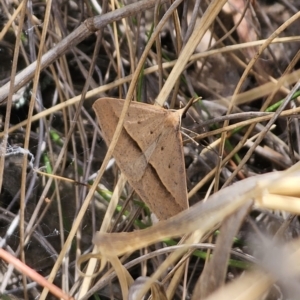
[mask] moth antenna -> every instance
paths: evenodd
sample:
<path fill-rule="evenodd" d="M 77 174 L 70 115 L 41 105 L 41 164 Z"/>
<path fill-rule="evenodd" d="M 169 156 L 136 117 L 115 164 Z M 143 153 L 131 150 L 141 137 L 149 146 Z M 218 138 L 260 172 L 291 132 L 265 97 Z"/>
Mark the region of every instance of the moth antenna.
<path fill-rule="evenodd" d="M 195 135 L 196 137 L 197 135 L 198 134 L 194 131 L 190 129 L 183 127 L 182 130 L 184 130 L 190 133 Z"/>
<path fill-rule="evenodd" d="M 190 99 L 184 108 L 181 109 L 182 112 L 181 113 L 182 117 L 184 118 L 189 108 L 195 103 L 199 100 L 203 98 L 201 97 L 194 98 L 194 97 Z"/>
<path fill-rule="evenodd" d="M 191 137 L 187 134 L 185 132 L 181 131 L 181 134 L 188 138 L 190 140 L 197 146 L 199 146 L 199 143 L 197 142 Z"/>

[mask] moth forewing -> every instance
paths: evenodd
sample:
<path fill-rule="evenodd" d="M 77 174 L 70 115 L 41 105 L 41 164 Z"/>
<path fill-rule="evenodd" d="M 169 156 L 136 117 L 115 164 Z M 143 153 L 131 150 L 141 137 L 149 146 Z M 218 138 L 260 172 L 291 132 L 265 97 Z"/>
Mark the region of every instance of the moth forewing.
<path fill-rule="evenodd" d="M 176 200 L 177 203 L 185 210 L 188 206 L 186 181 L 185 176 L 185 164 L 179 122 L 180 117 L 178 114 L 174 113 L 170 119 L 166 122 L 161 135 L 157 142 L 156 149 L 149 160 L 149 162 L 155 169 L 160 179 L 164 185 Z M 179 118 L 176 123 L 176 118 Z"/>
<path fill-rule="evenodd" d="M 132 161 L 128 161 L 127 165 L 124 165 L 124 169 L 123 169 L 125 173 L 131 174 L 132 179 L 135 181 L 141 180 L 144 174 L 148 164 L 151 156 L 156 147 L 156 142 L 153 142 L 148 148 L 146 151 L 142 152 L 139 157 L 135 157 Z"/>
<path fill-rule="evenodd" d="M 127 132 L 138 145 L 143 152 L 147 151 L 149 147 L 150 147 L 157 142 L 162 132 L 162 128 L 164 127 L 165 116 L 166 118 L 165 112 L 158 109 L 157 114 L 156 114 L 154 109 L 153 115 L 148 116 L 148 119 L 140 119 L 137 117 L 138 120 L 131 121 L 127 119 L 124 123 L 124 127 Z M 140 107 L 144 110 L 144 105 Z M 150 106 L 152 105 L 147 105 Z"/>

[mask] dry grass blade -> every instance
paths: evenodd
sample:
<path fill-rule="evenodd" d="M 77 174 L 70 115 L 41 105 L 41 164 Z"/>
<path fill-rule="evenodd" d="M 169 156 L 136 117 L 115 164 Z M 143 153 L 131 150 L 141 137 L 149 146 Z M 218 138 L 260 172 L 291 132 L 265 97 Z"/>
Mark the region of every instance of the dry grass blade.
<path fill-rule="evenodd" d="M 279 83 L 278 81 L 271 81 L 245 92 L 238 94 L 235 99 L 236 106 L 237 105 L 245 104 L 264 96 L 268 95 L 269 91 L 275 89 L 282 89 L 287 90 L 282 87 L 283 83 L 287 85 L 293 84 L 297 81 L 300 74 L 300 69 L 289 74 L 282 76 L 283 82 Z M 52 114 L 75 104 L 79 102 L 81 95 L 78 95 L 65 101 L 34 115 L 31 121 L 34 122 Z M 87 92 L 86 99 L 91 99 L 95 96 L 126 83 L 132 79 L 132 75 L 128 75 L 111 83 L 103 85 Z M 208 51 L 203 53 L 195 54 L 190 57 L 189 62 L 193 61 L 213 55 L 217 53 L 224 53 L 241 49 L 245 47 L 251 47 L 253 43 L 246 43 L 243 45 L 237 45 L 240 47 L 225 47 L 222 49 Z M 8 129 L 8 133 L 11 133 L 21 128 L 26 125 L 28 121 L 24 120 Z M 279 38 L 272 41 L 275 43 L 289 41 L 291 40 L 300 41 L 300 37 L 292 37 L 288 40 L 285 38 Z M 157 71 L 159 67 L 155 66 L 144 69 L 144 74 L 147 75 Z M 166 69 L 175 65 L 177 61 L 178 60 L 163 63 L 163 67 Z M 282 115 L 298 114 L 298 108 L 291 111 L 288 110 L 284 111 Z M 227 101 L 233 97 L 231 96 L 220 101 L 227 107 L 229 105 Z M 221 129 L 211 133 L 216 134 L 223 131 L 222 127 Z M 266 41 L 262 40 L 254 44 L 260 45 Z M 263 120 L 267 120 L 272 117 L 265 117 Z M 203 135 L 199 135 L 199 139 L 203 139 Z M 3 137 L 3 133 L 0 131 L 0 137 Z"/>
<path fill-rule="evenodd" d="M 221 287 L 225 282 L 229 258 L 232 245 L 234 238 L 237 234 L 240 227 L 251 206 L 251 203 L 247 203 L 234 213 L 222 223 L 219 235 L 216 242 L 216 247 L 213 252 L 212 258 L 206 261 L 203 271 L 196 284 L 194 289 L 193 294 L 192 300 L 200 299 L 204 299 L 213 292 Z"/>
<path fill-rule="evenodd" d="M 153 300 L 168 300 L 164 288 L 160 282 L 156 281 L 151 286 L 151 295 Z M 135 281 L 131 286 L 129 290 L 129 293 L 128 300 L 136 300 L 136 296 L 143 285 L 144 285 L 148 278 L 144 277 L 140 277 L 135 280 Z"/>
<path fill-rule="evenodd" d="M 75 46 L 90 35 L 95 31 L 101 29 L 111 22 L 116 21 L 128 16 L 133 15 L 142 10 L 147 10 L 155 5 L 155 0 L 145 0 L 124 7 L 118 10 L 108 13 L 103 16 L 99 16 L 89 19 L 75 30 L 67 37 L 50 50 L 42 57 L 41 64 L 42 69 L 46 67 L 55 61 L 61 55 L 65 54 L 71 47 Z M 15 82 L 14 89 L 16 91 L 33 78 L 37 64 L 36 61 L 29 66 L 17 75 Z M 0 103 L 4 101 L 8 95 L 9 87 L 9 83 L 1 87 L 0 92 Z M 167 0 L 161 0 L 161 3 L 167 2 Z"/>
<path fill-rule="evenodd" d="M 202 238 L 205 233 L 219 223 L 225 218 L 237 210 L 246 203 L 251 199 L 261 202 L 261 198 L 273 187 L 276 186 L 276 182 L 283 181 L 299 177 L 299 166 L 291 168 L 288 172 L 266 174 L 245 180 L 223 190 L 213 195 L 204 203 L 198 204 L 193 207 L 166 221 L 163 221 L 147 229 L 138 232 L 113 234 L 99 233 L 95 236 L 94 242 L 98 247 L 102 258 L 109 260 L 115 260 L 117 256 L 145 247 L 157 241 L 172 237 L 176 237 L 193 232 L 197 232 L 197 239 Z M 171 260 L 172 255 L 156 272 L 154 278 L 147 283 L 139 296 L 141 296 L 146 289 L 162 273 L 164 268 L 174 261 Z M 174 260 L 178 258 L 177 254 L 172 256 Z M 192 238 L 190 242 L 195 242 Z M 182 249 L 179 253 L 183 253 Z M 123 276 L 119 273 L 118 276 Z"/>
<path fill-rule="evenodd" d="M 31 281 L 5 262 L 0 262 L 0 295 L 28 299 L 52 297 L 37 282 L 41 279 L 45 287 L 52 282 L 51 289 L 64 292 L 63 298 L 139 299 L 148 291 L 154 299 L 197 299 L 211 297 L 238 299 L 252 299 L 266 293 L 269 300 L 277 300 L 280 292 L 283 299 L 296 298 L 300 291 L 292 278 L 298 276 L 297 265 L 292 259 L 299 240 L 299 176 L 294 166 L 300 158 L 299 81 L 300 1 L 214 0 L 210 1 L 152 0 L 114 2 L 104 1 L 33 1 L 0 1 L 0 139 L 0 248 L 23 261 L 28 271 L 38 272 L 42 278 Z M 201 97 L 181 120 L 182 109 L 188 99 Z M 259 282 L 246 269 L 256 263 L 265 270 L 256 272 Z M 180 122 L 190 136 L 182 145 L 179 130 Z M 216 294 L 225 281 L 237 284 L 221 294 Z M 228 188 L 218 191 L 220 186 L 241 180 Z M 157 107 L 163 104 L 169 105 L 175 112 Z M 95 102 L 101 127 L 97 122 L 93 106 Z M 137 288 L 133 280 L 140 277 L 144 279 Z M 162 221 L 152 219 L 152 210 Z M 239 210 L 251 206 L 247 212 Z M 202 295 L 194 287 L 201 287 Z"/>
<path fill-rule="evenodd" d="M 171 73 L 159 94 L 156 100 L 158 104 L 162 106 L 172 90 L 177 79 L 181 74 L 185 67 L 190 57 L 201 40 L 216 16 L 220 11 L 227 0 L 213 0 L 196 26 L 191 36 L 182 51 Z"/>
<path fill-rule="evenodd" d="M 299 266 L 298 262 L 299 258 L 299 239 L 298 239 L 283 246 L 266 238 L 262 240 L 261 250 L 264 256 L 259 263 L 263 270 L 250 272 L 221 288 L 210 296 L 205 299 L 208 300 L 215 300 L 219 299 L 224 300 L 234 299 L 243 300 L 247 300 L 260 299 L 270 288 L 274 282 L 284 286 L 285 291 L 283 295 L 284 299 L 297 299 L 299 294 L 299 287 L 296 279 L 299 275 Z"/>
<path fill-rule="evenodd" d="M 99 246 L 99 250 L 103 257 L 118 256 L 141 248 L 160 240 L 166 239 L 172 237 L 177 237 L 201 229 L 204 234 L 222 220 L 235 211 L 250 199 L 255 199 L 261 205 L 263 205 L 263 197 L 271 187 L 276 187 L 276 183 L 281 181 L 281 184 L 287 183 L 291 179 L 299 178 L 299 171 L 296 167 L 295 173 L 285 175 L 285 172 L 270 173 L 244 180 L 224 189 L 213 195 L 204 203 L 200 203 L 177 215 L 165 221 L 162 221 L 148 229 L 141 231 L 129 233 L 97 233 L 94 238 L 94 243 Z M 299 212 L 296 206 L 291 206 L 286 202 L 286 208 L 293 209 L 295 213 Z"/>
<path fill-rule="evenodd" d="M 272 173 L 259 176 L 242 181 L 220 191 L 212 196 L 204 203 L 198 204 L 170 219 L 166 221 L 162 221 L 148 229 L 136 232 L 128 233 L 97 233 L 93 241 L 97 245 L 102 258 L 109 260 L 111 259 L 115 260 L 117 256 L 145 247 L 157 241 L 172 237 L 176 237 L 193 232 L 197 232 L 197 239 L 202 238 L 204 234 L 225 218 L 237 210 L 251 199 L 253 199 L 260 203 L 263 196 L 267 193 L 270 188 L 276 186 L 276 182 L 283 181 L 299 177 L 299 164 L 288 171 L 280 173 Z M 167 264 L 166 261 L 156 272 L 154 280 L 162 273 L 164 268 L 174 261 L 169 260 Z M 177 259 L 178 256 L 174 255 L 173 260 Z M 148 282 L 150 287 L 151 281 Z M 182 249 L 179 253 L 183 253 Z"/>

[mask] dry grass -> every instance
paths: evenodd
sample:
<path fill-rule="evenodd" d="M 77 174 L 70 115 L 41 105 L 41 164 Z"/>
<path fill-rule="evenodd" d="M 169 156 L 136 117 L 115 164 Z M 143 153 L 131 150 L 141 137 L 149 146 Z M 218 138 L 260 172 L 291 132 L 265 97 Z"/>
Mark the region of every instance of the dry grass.
<path fill-rule="evenodd" d="M 297 299 L 299 292 L 298 282 L 299 238 L 299 163 L 300 144 L 298 114 L 300 18 L 298 1 L 246 1 L 242 0 L 182 1 L 141 1 L 119 7 L 120 3 L 102 1 L 101 6 L 93 6 L 92 1 L 71 1 L 23 2 L 2 0 L 0 26 L 1 86 L 0 90 L 1 140 L 0 173 L 1 199 L 1 280 L 0 294 L 9 294 L 10 299 L 52 299 L 58 298 L 91 299 L 139 299 L 149 289 L 154 299 Z M 189 111 L 182 123 L 182 130 L 191 137 L 184 140 L 187 185 L 191 208 L 166 221 L 154 222 L 148 210 L 132 190 L 111 159 L 125 112 L 121 116 L 113 141 L 107 150 L 91 106 L 96 99 L 107 96 L 126 99 L 126 110 L 132 100 L 178 108 L 185 104 L 193 97 L 203 97 Z M 57 296 L 52 296 L 40 286 L 46 287 Z"/>

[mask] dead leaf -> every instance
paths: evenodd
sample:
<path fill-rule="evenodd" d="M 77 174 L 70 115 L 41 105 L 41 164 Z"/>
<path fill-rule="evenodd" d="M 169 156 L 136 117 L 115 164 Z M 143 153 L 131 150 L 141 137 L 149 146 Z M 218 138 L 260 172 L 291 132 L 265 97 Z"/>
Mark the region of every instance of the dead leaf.
<path fill-rule="evenodd" d="M 166 110 L 160 107 L 142 103 L 132 102 L 124 120 L 124 126 L 114 151 L 113 155 L 119 167 L 137 193 L 156 215 L 160 219 L 166 219 L 188 208 L 185 168 L 180 129 L 180 125 L 182 110 L 174 111 Z M 106 143 L 110 144 L 124 104 L 124 100 L 112 98 L 101 98 L 94 103 L 93 107 L 97 115 Z"/>

